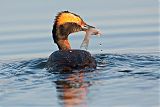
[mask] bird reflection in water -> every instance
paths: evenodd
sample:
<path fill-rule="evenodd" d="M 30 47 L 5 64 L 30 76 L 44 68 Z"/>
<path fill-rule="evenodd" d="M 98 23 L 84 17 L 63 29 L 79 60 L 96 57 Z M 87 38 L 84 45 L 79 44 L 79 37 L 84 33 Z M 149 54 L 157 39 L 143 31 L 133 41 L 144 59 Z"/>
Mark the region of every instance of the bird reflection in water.
<path fill-rule="evenodd" d="M 64 74 L 62 75 L 61 73 L 59 80 L 55 81 L 58 94 L 58 98 L 60 102 L 60 104 L 64 106 L 65 107 L 85 107 L 87 106 L 86 101 L 86 97 L 88 92 L 87 87 L 89 87 L 91 85 L 89 81 L 85 81 L 85 73 L 82 71 L 79 72 L 70 74 Z"/>

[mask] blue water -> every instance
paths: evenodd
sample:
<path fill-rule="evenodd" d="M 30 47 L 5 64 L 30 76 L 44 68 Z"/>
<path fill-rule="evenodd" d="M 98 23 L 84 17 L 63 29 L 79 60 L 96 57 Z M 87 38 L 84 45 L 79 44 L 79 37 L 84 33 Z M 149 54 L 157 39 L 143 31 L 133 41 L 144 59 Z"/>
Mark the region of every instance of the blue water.
<path fill-rule="evenodd" d="M 30 0 L 26 1 L 16 0 L 12 1 L 6 0 L 0 2 L 0 84 L 0 107 L 159 107 L 160 105 L 160 73 L 159 32 L 158 25 L 159 27 L 158 16 L 158 0 L 107 0 L 95 1 L 91 0 L 83 1 L 48 1 Z M 57 50 L 57 46 L 53 42 L 51 35 L 51 32 L 54 18 L 57 12 L 67 10 L 79 14 L 84 20 L 88 24 L 95 26 L 101 30 L 102 34 L 100 37 L 95 36 L 91 37 L 88 51 L 94 56 L 98 63 L 97 70 L 90 72 L 76 71 L 75 73 L 65 74 L 56 74 L 48 72 L 45 68 L 45 66 L 48 56 L 53 52 Z M 84 36 L 84 32 L 80 32 L 71 35 L 69 38 L 72 48 L 79 49 Z"/>
<path fill-rule="evenodd" d="M 131 107 L 129 106 L 138 107 L 158 107 L 159 103 L 159 81 L 160 75 L 159 71 L 160 67 L 160 57 L 153 55 L 136 55 L 120 54 L 96 54 L 95 57 L 98 63 L 97 71 L 89 72 L 85 72 L 81 71 L 73 73 L 67 74 L 55 74 L 47 72 L 44 68 L 47 60 L 46 58 L 37 58 L 29 60 L 22 60 L 14 61 L 7 63 L 1 63 L 0 68 L 0 83 L 1 90 L 0 88 L 1 95 L 0 100 L 0 105 L 3 107 L 33 107 L 35 106 L 42 107 L 75 106 L 100 107 L 111 106 L 115 107 L 124 106 Z"/>

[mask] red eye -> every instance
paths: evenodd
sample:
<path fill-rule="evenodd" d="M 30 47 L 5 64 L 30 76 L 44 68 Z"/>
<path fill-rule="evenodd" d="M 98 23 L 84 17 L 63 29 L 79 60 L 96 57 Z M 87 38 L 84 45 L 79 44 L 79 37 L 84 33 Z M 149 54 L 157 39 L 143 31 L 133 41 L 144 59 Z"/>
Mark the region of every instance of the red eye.
<path fill-rule="evenodd" d="M 83 26 L 88 25 L 86 23 L 82 21 L 81 23 L 81 27 L 85 27 Z"/>

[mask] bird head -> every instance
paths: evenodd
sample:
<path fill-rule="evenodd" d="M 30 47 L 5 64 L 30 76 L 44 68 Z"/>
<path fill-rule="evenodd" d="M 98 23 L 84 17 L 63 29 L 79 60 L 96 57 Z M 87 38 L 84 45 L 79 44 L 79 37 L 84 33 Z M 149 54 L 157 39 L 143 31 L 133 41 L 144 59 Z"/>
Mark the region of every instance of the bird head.
<path fill-rule="evenodd" d="M 96 28 L 94 27 L 89 25 L 84 22 L 82 18 L 78 15 L 75 14 L 68 11 L 63 11 L 59 13 L 58 14 L 55 19 L 55 21 L 53 27 L 52 34 L 54 41 L 58 46 L 59 50 L 66 50 L 71 49 L 70 44 L 68 40 L 69 33 L 70 34 L 76 32 L 82 31 L 86 31 L 90 28 Z"/>

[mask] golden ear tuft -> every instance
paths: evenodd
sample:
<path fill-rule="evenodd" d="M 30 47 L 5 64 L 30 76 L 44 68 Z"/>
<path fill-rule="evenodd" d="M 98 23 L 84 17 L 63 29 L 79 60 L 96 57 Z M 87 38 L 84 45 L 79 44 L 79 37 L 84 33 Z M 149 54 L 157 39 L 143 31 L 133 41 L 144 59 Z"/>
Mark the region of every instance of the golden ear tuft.
<path fill-rule="evenodd" d="M 82 25 L 80 24 L 84 21 L 80 18 L 81 17 L 73 13 L 66 11 L 62 11 L 64 12 L 61 12 L 57 15 L 56 20 L 58 26 L 66 23 L 69 22 L 77 23 L 78 25 Z"/>

